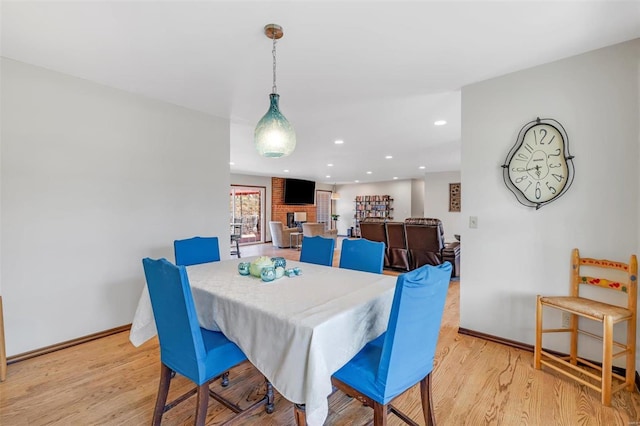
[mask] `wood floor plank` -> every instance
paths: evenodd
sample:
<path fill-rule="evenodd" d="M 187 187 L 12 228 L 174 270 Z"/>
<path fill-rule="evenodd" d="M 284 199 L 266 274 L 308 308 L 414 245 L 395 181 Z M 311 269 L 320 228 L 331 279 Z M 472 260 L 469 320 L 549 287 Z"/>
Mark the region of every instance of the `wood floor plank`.
<path fill-rule="evenodd" d="M 597 393 L 549 370 L 534 370 L 533 353 L 457 333 L 459 321 L 459 292 L 464 283 L 463 277 L 460 282 L 451 282 L 434 363 L 433 382 L 435 415 L 439 426 L 480 425 L 567 426 L 586 425 L 627 426 L 640 421 L 640 394 L 623 391 L 613 395 L 611 407 L 602 406 Z M 9 365 L 6 382 L 0 383 L 0 426 L 78 425 L 150 425 L 160 375 L 158 342 L 155 338 L 135 349 L 124 332 Z M 212 384 L 212 388 L 244 407 L 261 398 L 265 390 L 262 375 L 250 363 L 244 363 L 231 371 L 229 387 L 224 389 L 217 383 Z M 337 391 L 329 397 L 329 415 L 325 424 L 332 426 L 365 425 L 372 420 L 372 410 Z M 293 405 L 276 392 L 275 411 L 269 415 L 261 407 L 237 424 L 246 425 L 294 426 Z M 194 424 L 195 397 L 163 415 L 163 425 L 169 426 Z M 281 256 L 298 261 L 300 251 L 274 248 L 270 245 L 241 246 L 242 258 L 255 255 Z M 422 424 L 419 387 L 415 386 L 395 404 L 417 422 Z M 211 398 L 206 421 L 208 425 L 218 425 L 232 418 L 234 414 Z M 193 385 L 186 379 L 179 376 L 172 380 L 170 398 L 187 391 Z M 405 424 L 394 416 L 390 416 L 388 424 L 393 426 Z M 339 251 L 335 251 L 334 266 L 339 262 Z M 391 276 L 398 272 L 384 271 Z"/>

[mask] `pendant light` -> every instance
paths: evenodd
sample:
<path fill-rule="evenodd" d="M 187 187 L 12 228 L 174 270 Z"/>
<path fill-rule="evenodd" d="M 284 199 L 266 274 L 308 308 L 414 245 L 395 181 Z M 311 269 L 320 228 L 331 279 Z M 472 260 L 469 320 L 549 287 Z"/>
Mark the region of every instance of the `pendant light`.
<path fill-rule="evenodd" d="M 340 199 L 340 195 L 336 190 L 336 185 L 335 183 L 332 190 L 331 199 L 332 200 L 338 200 Z"/>
<path fill-rule="evenodd" d="M 273 81 L 272 92 L 269 96 L 270 100 L 270 106 L 268 111 L 260 120 L 255 128 L 254 137 L 255 145 L 258 152 L 261 156 L 274 158 L 288 156 L 294 151 L 296 143 L 295 131 L 289 122 L 282 114 L 279 109 L 279 95 L 277 94 L 276 79 L 276 40 L 283 38 L 283 31 L 281 26 L 274 24 L 269 24 L 264 27 L 265 35 L 273 41 L 272 55 L 273 57 Z"/>

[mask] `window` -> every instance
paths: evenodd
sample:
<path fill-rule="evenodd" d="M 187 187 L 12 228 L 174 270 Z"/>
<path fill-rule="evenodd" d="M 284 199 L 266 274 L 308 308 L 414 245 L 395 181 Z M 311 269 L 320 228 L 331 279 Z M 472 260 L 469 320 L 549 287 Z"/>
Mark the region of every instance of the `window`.
<path fill-rule="evenodd" d="M 331 191 L 317 190 L 316 193 L 316 210 L 317 222 L 325 224 L 325 230 L 330 229 L 331 227 Z"/>

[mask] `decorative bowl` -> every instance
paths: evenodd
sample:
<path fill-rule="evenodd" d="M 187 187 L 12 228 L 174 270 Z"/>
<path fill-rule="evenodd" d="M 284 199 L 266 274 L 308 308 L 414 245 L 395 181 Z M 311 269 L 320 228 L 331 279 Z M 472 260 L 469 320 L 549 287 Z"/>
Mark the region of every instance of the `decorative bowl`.
<path fill-rule="evenodd" d="M 276 271 L 274 267 L 272 266 L 266 266 L 261 269 L 261 279 L 266 282 L 268 282 L 273 281 L 276 277 Z"/>
<path fill-rule="evenodd" d="M 240 262 L 238 265 L 238 271 L 240 275 L 249 275 L 250 273 L 250 265 L 252 265 L 248 262 Z"/>
<path fill-rule="evenodd" d="M 261 277 L 262 268 L 269 266 L 269 267 L 273 267 L 273 263 L 269 257 L 265 256 L 261 256 L 253 261 L 250 265 L 250 274 L 256 277 Z"/>
<path fill-rule="evenodd" d="M 286 259 L 283 257 L 272 257 L 271 260 L 273 263 L 274 267 L 279 267 L 286 268 Z"/>

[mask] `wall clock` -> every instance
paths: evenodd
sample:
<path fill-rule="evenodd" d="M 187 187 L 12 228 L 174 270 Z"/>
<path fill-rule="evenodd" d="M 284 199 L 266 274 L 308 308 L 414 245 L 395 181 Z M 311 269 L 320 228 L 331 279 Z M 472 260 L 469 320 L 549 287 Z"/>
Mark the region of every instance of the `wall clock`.
<path fill-rule="evenodd" d="M 503 165 L 503 178 L 507 187 L 516 197 L 519 202 L 525 206 L 539 208 L 557 199 L 567 191 L 573 182 L 574 174 L 573 156 L 569 155 L 568 144 L 568 137 L 564 128 L 557 120 L 545 118 L 539 118 L 525 124 L 519 132 L 516 142 L 509 152 Z"/>

